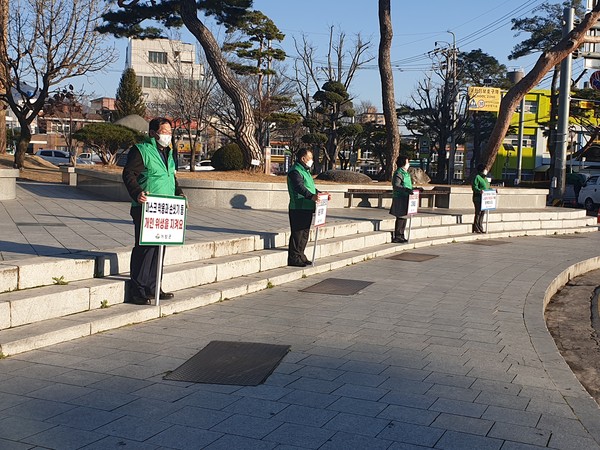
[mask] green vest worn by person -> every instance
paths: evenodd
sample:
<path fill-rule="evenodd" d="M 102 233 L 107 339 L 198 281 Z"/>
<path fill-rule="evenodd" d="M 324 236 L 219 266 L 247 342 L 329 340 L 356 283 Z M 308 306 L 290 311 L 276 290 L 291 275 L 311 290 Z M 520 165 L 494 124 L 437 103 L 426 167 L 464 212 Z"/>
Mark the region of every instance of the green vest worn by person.
<path fill-rule="evenodd" d="M 289 196 L 290 196 L 289 209 L 294 210 L 308 210 L 315 211 L 315 203 L 313 200 L 307 199 L 302 195 L 294 191 L 289 177 L 288 177 L 287 181 Z M 304 184 L 307 190 L 313 194 L 313 195 L 317 193 L 316 187 L 313 179 L 309 171 L 300 162 L 296 162 L 292 167 L 289 172 L 297 171 L 302 176 Z"/>
<path fill-rule="evenodd" d="M 472 182 L 473 197 L 473 201 L 480 201 L 483 190 L 489 189 L 490 186 L 488 180 L 482 174 L 478 173 L 474 178 Z"/>
<path fill-rule="evenodd" d="M 396 171 L 394 175 L 394 180 L 396 177 L 400 177 L 402 181 L 402 186 L 406 189 L 393 189 L 393 198 L 404 198 L 409 196 L 408 190 L 412 190 L 413 186 L 412 187 L 412 182 L 410 174 L 401 167 L 399 167 Z"/>
<path fill-rule="evenodd" d="M 159 151 L 155 139 L 150 137 L 136 145 L 142 157 L 144 165 L 144 171 L 138 177 L 137 181 L 141 188 L 150 195 L 157 194 L 175 196 L 175 163 L 173 157 L 172 150 L 169 148 L 167 152 L 167 167 Z M 140 206 L 138 202 L 132 200 L 132 206 Z"/>

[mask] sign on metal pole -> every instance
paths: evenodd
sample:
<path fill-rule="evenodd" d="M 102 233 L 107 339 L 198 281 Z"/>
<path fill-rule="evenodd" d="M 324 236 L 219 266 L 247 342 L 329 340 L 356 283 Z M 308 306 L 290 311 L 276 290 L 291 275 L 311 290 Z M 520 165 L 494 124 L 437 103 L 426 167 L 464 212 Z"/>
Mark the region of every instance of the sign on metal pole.
<path fill-rule="evenodd" d="M 412 217 L 418 212 L 419 202 L 419 191 L 417 190 L 410 194 L 408 199 L 408 203 L 407 214 L 409 217 L 409 227 L 406 241 L 409 242 L 410 240 L 412 225 Z"/>
<path fill-rule="evenodd" d="M 164 245 L 183 245 L 185 239 L 186 217 L 186 200 L 184 197 L 155 195 L 148 195 L 146 203 L 143 204 L 142 211 L 140 235 L 139 245 L 153 245 L 159 247 L 156 278 L 155 305 L 159 306 L 159 299 L 161 284 L 162 265 L 164 249 Z"/>
<path fill-rule="evenodd" d="M 486 212 L 486 222 L 485 233 L 487 234 L 488 230 L 489 216 L 489 211 L 497 209 L 497 190 L 493 189 L 482 190 L 481 203 L 481 210 Z"/>
<path fill-rule="evenodd" d="M 469 105 L 468 108 L 471 111 L 487 111 L 498 112 L 499 110 L 501 98 L 501 88 L 472 86 L 468 88 Z"/>
<path fill-rule="evenodd" d="M 314 222 L 315 232 L 315 240 L 313 250 L 312 261 L 312 265 L 315 265 L 316 256 L 316 252 L 318 240 L 319 228 L 325 224 L 326 218 L 329 195 L 328 193 L 318 193 L 318 199 L 316 203 Z"/>

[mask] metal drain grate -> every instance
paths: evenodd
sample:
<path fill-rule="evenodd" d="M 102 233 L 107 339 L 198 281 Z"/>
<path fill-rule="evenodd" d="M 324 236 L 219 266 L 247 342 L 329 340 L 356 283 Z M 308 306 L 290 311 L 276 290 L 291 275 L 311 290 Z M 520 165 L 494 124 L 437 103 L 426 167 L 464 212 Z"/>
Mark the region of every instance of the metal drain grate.
<path fill-rule="evenodd" d="M 344 279 L 329 278 L 299 291 L 303 292 L 324 294 L 337 295 L 354 295 L 373 283 L 367 281 Z"/>
<path fill-rule="evenodd" d="M 389 257 L 388 259 L 405 261 L 414 262 L 423 262 L 432 259 L 436 258 L 440 255 L 427 254 L 411 252 L 405 252 Z"/>
<path fill-rule="evenodd" d="M 290 349 L 290 345 L 281 345 L 247 342 L 211 341 L 207 346 L 175 370 L 164 377 L 165 380 L 171 380 L 201 383 L 252 386 L 258 385 L 266 380 Z"/>

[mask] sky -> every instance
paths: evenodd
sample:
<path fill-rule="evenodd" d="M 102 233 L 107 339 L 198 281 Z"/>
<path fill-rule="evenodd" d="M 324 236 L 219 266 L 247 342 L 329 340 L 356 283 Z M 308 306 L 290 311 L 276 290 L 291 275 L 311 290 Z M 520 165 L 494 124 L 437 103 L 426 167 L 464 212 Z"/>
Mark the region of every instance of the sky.
<path fill-rule="evenodd" d="M 534 9 L 547 0 L 430 0 L 426 2 L 392 0 L 392 18 L 394 33 L 391 55 L 394 70 L 395 98 L 398 103 L 407 103 L 419 79 L 423 80 L 433 61 L 426 54 L 438 47 L 448 46 L 455 43 L 459 51 L 466 52 L 477 48 L 496 58 L 510 70 L 524 69 L 527 73 L 532 67 L 540 54 L 509 61 L 508 56 L 515 45 L 528 37 L 528 33 L 516 36 L 511 29 L 511 19 L 534 15 Z M 375 59 L 358 71 L 350 90 L 355 102 L 367 101 L 381 108 L 381 89 L 376 57 L 379 38 L 377 0 L 254 0 L 254 8 L 271 18 L 286 37 L 279 45 L 287 52 L 290 62 L 295 55 L 293 38 L 299 39 L 304 35 L 318 48 L 318 59 L 325 61 L 330 27 L 343 31 L 350 41 L 358 33 L 372 44 L 370 53 Z M 127 41 L 123 39 L 112 39 L 120 57 L 102 73 L 93 74 L 86 79 L 78 79 L 75 83 L 96 96 L 114 97 L 125 62 L 125 52 Z M 574 59 L 574 77 L 583 70 L 583 61 Z M 186 42 L 195 42 L 194 37 L 183 29 L 180 37 Z M 220 37 L 224 31 L 212 26 L 213 32 Z M 548 83 L 542 82 L 541 87 L 548 87 Z"/>

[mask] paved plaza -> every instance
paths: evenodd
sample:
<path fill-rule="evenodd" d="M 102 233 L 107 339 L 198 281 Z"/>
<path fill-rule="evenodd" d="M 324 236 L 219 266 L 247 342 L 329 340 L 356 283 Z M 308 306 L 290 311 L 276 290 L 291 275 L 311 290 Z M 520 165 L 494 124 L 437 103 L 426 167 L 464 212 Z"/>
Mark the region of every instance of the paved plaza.
<path fill-rule="evenodd" d="M 561 272 L 580 261 L 599 256 L 600 234 L 586 233 L 565 240 L 557 237 L 528 237 L 505 239 L 502 245 L 447 244 L 417 250 L 436 257 L 419 263 L 379 258 L 198 309 L 5 358 L 0 361 L 0 448 L 118 449 L 424 449 L 600 449 L 600 411 L 561 358 L 545 326 L 542 313 L 545 290 Z M 70 246 L 69 239 L 82 239 L 78 247 L 85 249 L 129 245 L 131 234 L 127 204 L 94 200 L 60 187 L 48 188 L 54 194 L 64 192 L 64 198 L 38 196 L 44 185 L 20 185 L 18 201 L 3 202 L 3 227 L 10 208 L 13 232 L 22 231 L 21 241 L 11 248 L 12 236 L 6 234 L 0 248 L 5 259 Z M 263 385 L 250 387 L 196 384 L 162 380 L 165 373 L 178 367 L 212 340 L 237 340 L 291 345 L 291 351 Z M 191 211 L 189 239 L 212 238 L 210 233 L 268 232 L 287 228 L 286 211 Z M 330 277 L 373 282 L 357 295 L 345 296 L 306 293 L 299 290 Z M 345 220 L 342 215 L 366 216 L 364 210 L 333 211 L 334 220 Z M 49 223 L 68 222 L 66 226 L 36 226 L 26 224 L 42 218 Z M 56 241 L 42 242 L 41 233 L 50 233 Z M 387 211 L 368 211 L 384 217 Z"/>

